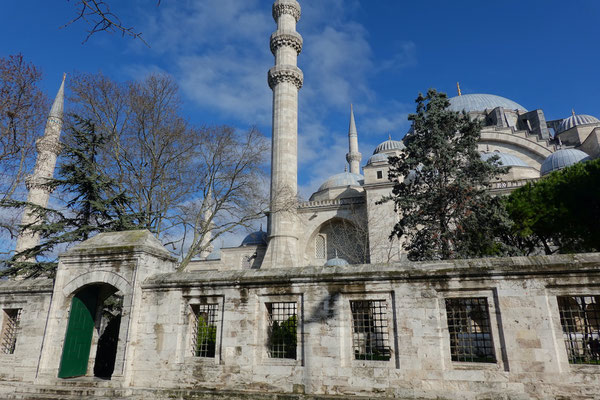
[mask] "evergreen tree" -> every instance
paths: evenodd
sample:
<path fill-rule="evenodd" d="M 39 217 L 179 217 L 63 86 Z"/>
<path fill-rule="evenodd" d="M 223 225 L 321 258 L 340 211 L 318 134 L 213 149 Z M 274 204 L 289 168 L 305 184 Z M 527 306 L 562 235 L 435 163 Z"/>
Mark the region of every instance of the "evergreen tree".
<path fill-rule="evenodd" d="M 6 267 L 2 272 L 2 276 L 14 276 L 35 277 L 43 275 L 53 276 L 57 262 L 48 258 L 49 254 L 60 244 L 69 244 L 84 241 L 94 234 L 102 232 L 136 229 L 135 216 L 129 212 L 129 198 L 122 192 L 118 191 L 116 183 L 99 168 L 97 157 L 107 139 L 97 132 L 93 123 L 75 116 L 75 125 L 71 128 L 68 144 L 64 144 L 57 178 L 50 179 L 45 184 L 66 201 L 60 210 L 42 207 L 26 202 L 4 202 L 3 207 L 25 207 L 37 216 L 37 222 L 29 225 L 21 226 L 21 231 L 38 232 L 41 238 L 40 244 L 35 247 L 14 255 L 10 260 L 6 261 Z"/>
<path fill-rule="evenodd" d="M 524 250 L 528 253 L 534 252 L 541 247 L 546 254 L 600 251 L 600 172 L 600 159 L 579 163 L 546 176 L 538 181 L 518 189 L 507 198 L 507 207 L 510 217 L 514 221 L 513 234 L 523 245 Z"/>
<path fill-rule="evenodd" d="M 513 249 L 497 238 L 508 232 L 509 222 L 500 200 L 495 198 L 486 190 L 491 179 L 508 170 L 499 166 L 498 158 L 494 157 L 487 161 L 481 159 L 477 148 L 481 127 L 479 122 L 471 120 L 468 115 L 448 110 L 449 102 L 446 95 L 430 88 L 426 96 L 420 95 L 416 100 L 417 106 L 416 113 L 408 116 L 414 127 L 404 140 L 406 148 L 400 156 L 390 158 L 391 169 L 388 177 L 395 182 L 392 194 L 387 200 L 393 200 L 400 218 L 392 233 L 405 241 L 404 245 L 410 260 L 446 259 L 510 254 Z"/>

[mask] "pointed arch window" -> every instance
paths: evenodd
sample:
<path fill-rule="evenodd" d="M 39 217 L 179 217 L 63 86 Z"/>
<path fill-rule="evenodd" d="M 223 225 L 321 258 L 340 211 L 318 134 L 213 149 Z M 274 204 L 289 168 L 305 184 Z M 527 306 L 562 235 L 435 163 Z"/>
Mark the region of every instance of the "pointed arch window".
<path fill-rule="evenodd" d="M 325 259 L 326 257 L 326 239 L 325 235 L 320 234 L 316 236 L 315 241 L 315 258 L 318 259 Z"/>

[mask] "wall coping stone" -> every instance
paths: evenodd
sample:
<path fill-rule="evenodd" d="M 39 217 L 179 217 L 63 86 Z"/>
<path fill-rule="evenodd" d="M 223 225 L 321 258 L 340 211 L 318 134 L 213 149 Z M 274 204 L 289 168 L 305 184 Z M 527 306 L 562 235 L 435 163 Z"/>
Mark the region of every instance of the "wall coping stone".
<path fill-rule="evenodd" d="M 53 289 L 54 281 L 48 278 L 39 278 L 35 279 L 22 279 L 16 280 L 17 279 L 0 280 L 0 294 L 31 293 L 52 293 Z"/>
<path fill-rule="evenodd" d="M 117 254 L 140 253 L 147 253 L 163 259 L 171 260 L 172 261 L 177 260 L 171 254 L 149 230 L 131 230 L 129 231 L 101 233 L 77 245 L 60 255 L 60 259 L 75 257 Z"/>
<path fill-rule="evenodd" d="M 346 284 L 368 281 L 406 281 L 425 280 L 440 281 L 454 279 L 470 279 L 502 277 L 517 277 L 585 274 L 589 275 L 600 274 L 600 253 L 570 254 L 546 256 L 510 257 L 414 262 L 409 261 L 386 264 L 367 264 L 332 267 L 320 266 L 288 268 L 275 268 L 259 270 L 207 271 L 178 272 L 151 276 L 142 285 L 142 289 L 214 286 L 252 286 L 270 284 L 293 284 L 319 282 L 330 282 Z"/>

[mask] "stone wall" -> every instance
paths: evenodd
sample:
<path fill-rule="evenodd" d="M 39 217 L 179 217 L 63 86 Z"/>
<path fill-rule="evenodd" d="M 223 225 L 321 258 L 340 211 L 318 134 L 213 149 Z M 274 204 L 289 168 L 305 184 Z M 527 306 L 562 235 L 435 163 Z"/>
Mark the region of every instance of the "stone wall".
<path fill-rule="evenodd" d="M 585 255 L 474 260 L 400 265 L 371 265 L 330 268 L 277 269 L 253 271 L 168 274 L 152 278 L 143 285 L 144 315 L 138 330 L 144 334 L 137 343 L 133 385 L 145 387 L 197 388 L 272 393 L 302 393 L 318 395 L 354 395 L 408 398 L 534 398 L 586 398 L 597 391 L 600 380 L 600 365 L 569 365 L 560 320 L 556 295 L 600 295 L 600 254 Z M 489 306 L 491 332 L 496 362 L 452 362 L 445 300 L 449 298 L 484 298 Z M 358 360 L 353 353 L 353 327 L 350 300 L 384 300 L 386 305 L 385 319 L 389 327 L 390 359 L 376 361 Z M 274 302 L 293 302 L 297 305 L 299 325 L 297 359 L 270 359 L 267 347 L 268 315 L 266 304 Z M 217 352 L 212 358 L 193 357 L 193 305 L 211 303 L 218 308 Z"/>
<path fill-rule="evenodd" d="M 254 398 L 332 398 L 336 396 L 372 398 L 467 399 L 592 399 L 600 386 L 600 364 L 570 363 L 561 321 L 558 296 L 600 296 L 600 254 L 502 258 L 432 262 L 247 270 L 174 272 L 173 260 L 145 233 L 111 234 L 81 245 L 61 257 L 54 291 L 50 280 L 4 282 L 0 283 L 0 304 L 3 310 L 22 308 L 22 317 L 14 354 L 0 354 L 0 398 L 37 398 L 37 394 L 59 393 L 73 395 L 85 390 L 89 398 L 115 393 L 120 398 L 145 399 L 178 398 L 235 398 L 240 392 Z M 90 370 L 86 377 L 59 380 L 57 374 L 73 293 L 96 284 L 111 285 L 131 300 L 124 313 L 115 373 L 110 381 L 97 381 Z M 295 357 L 288 352 L 281 358 L 274 358 L 269 342 L 271 320 L 277 320 L 277 306 L 295 310 L 295 318 L 278 319 L 281 326 L 292 321 L 297 322 Z M 214 355 L 197 355 L 196 317 L 209 308 L 214 314 Z M 473 318 L 470 311 L 463 314 L 473 330 L 468 335 L 456 336 L 456 315 L 448 312 L 448 304 L 474 302 L 485 305 L 485 319 Z M 472 360 L 453 360 L 453 350 L 469 341 L 486 351 Z M 587 322 L 597 336 L 600 317 Z M 365 351 L 374 340 L 380 340 L 374 351 Z"/>
<path fill-rule="evenodd" d="M 32 280 L 20 280 L 16 281 L 6 280 L 0 282 L 0 324 L 2 328 L 0 342 L 0 381 L 19 381 L 32 382 L 36 376 L 45 328 L 52 295 L 52 281 L 45 279 L 36 279 Z M 20 310 L 20 316 L 14 346 L 5 342 L 4 332 L 10 313 L 16 310 Z M 12 348 L 12 354 L 8 348 Z"/>

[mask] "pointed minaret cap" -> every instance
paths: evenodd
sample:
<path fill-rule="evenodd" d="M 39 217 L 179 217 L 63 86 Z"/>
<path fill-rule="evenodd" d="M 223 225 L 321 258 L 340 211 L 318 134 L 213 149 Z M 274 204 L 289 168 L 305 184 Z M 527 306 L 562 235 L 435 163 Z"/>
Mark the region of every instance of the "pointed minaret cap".
<path fill-rule="evenodd" d="M 53 104 L 50 112 L 49 117 L 62 118 L 64 103 L 64 86 L 66 77 L 66 73 L 63 73 L 63 78 L 60 87 Z"/>
<path fill-rule="evenodd" d="M 353 106 L 351 103 L 351 111 L 349 129 L 349 136 L 357 136 L 357 132 L 354 114 L 353 110 Z"/>

